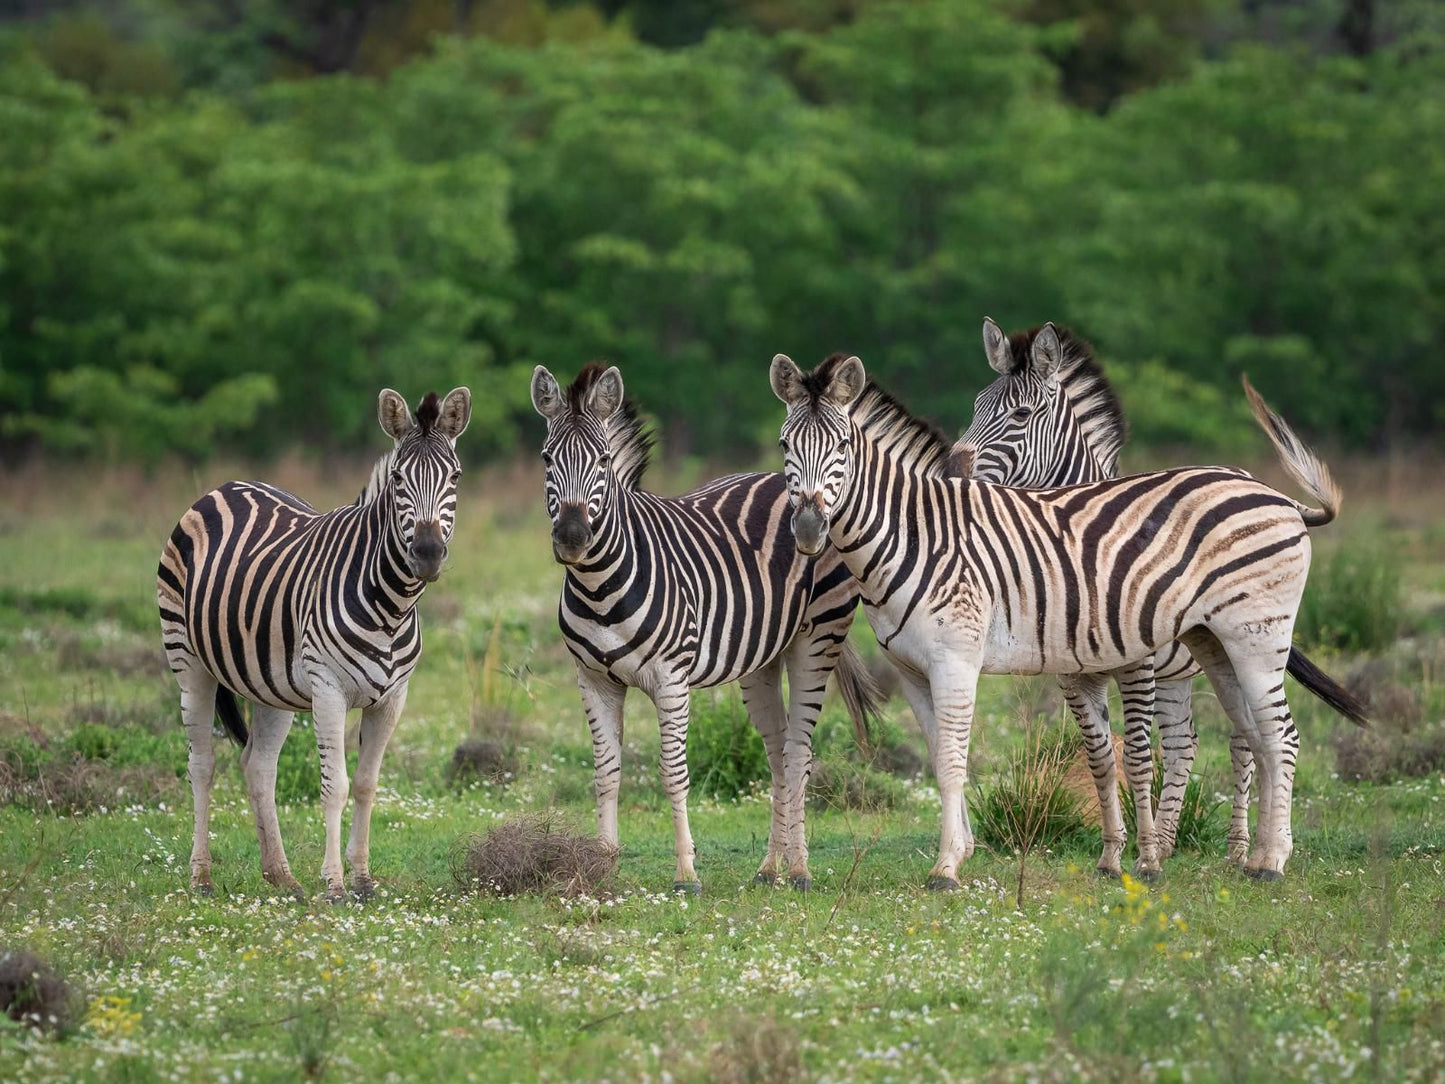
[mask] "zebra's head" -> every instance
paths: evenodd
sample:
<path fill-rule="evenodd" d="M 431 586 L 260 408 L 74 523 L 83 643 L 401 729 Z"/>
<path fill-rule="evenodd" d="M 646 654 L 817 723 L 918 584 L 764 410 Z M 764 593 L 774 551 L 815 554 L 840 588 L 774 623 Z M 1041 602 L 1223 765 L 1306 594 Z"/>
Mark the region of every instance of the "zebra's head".
<path fill-rule="evenodd" d="M 983 327 L 983 343 L 990 366 L 1000 375 L 977 395 L 971 425 L 955 443 L 950 460 L 950 473 L 993 483 L 1035 488 L 1054 484 L 1052 478 L 1061 449 L 1061 429 L 1069 417 L 1069 405 L 1058 380 L 1064 352 L 1056 327 L 1050 322 L 1034 333 L 1006 337 L 998 325 L 986 317 Z"/>
<path fill-rule="evenodd" d="M 610 423 L 623 407 L 623 384 L 619 369 L 595 363 L 585 367 L 565 392 L 545 366 L 536 366 L 531 383 L 531 397 L 535 409 L 548 423 L 541 455 L 545 470 L 544 485 L 547 511 L 551 520 L 554 558 L 564 565 L 576 565 L 592 547 L 604 507 L 617 478 L 613 463 Z"/>
<path fill-rule="evenodd" d="M 794 511 L 792 526 L 797 549 L 808 556 L 819 554 L 827 542 L 832 517 L 850 489 L 854 473 L 854 427 L 847 409 L 863 391 L 868 381 L 860 359 L 836 354 L 806 375 L 786 356 L 778 353 L 773 360 L 770 372 L 771 388 L 788 409 L 778 440 L 784 454 L 784 471 Z"/>
<path fill-rule="evenodd" d="M 423 399 L 413 416 L 401 394 L 386 388 L 379 395 L 378 414 L 382 429 L 396 442 L 389 459 L 389 474 L 384 484 L 390 488 L 395 529 L 404 546 L 411 572 L 419 579 L 431 583 L 439 577 L 455 521 L 460 466 L 454 443 L 468 425 L 471 411 L 471 392 L 465 387 L 457 387 L 441 400 L 432 392 Z"/>

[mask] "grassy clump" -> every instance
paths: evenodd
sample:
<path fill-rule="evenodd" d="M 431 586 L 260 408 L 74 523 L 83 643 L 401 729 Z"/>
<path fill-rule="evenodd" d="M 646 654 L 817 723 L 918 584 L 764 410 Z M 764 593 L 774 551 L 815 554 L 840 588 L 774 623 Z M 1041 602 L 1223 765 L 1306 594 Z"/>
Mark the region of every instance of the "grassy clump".
<path fill-rule="evenodd" d="M 453 877 L 462 889 L 487 891 L 506 896 L 530 894 L 595 897 L 610 893 L 618 857 L 616 849 L 594 836 L 582 834 L 556 813 L 550 812 L 515 816 L 484 833 L 463 839 L 453 855 Z"/>
<path fill-rule="evenodd" d="M 40 1030 L 59 1031 L 66 1029 L 74 1019 L 75 997 L 68 983 L 58 975 L 54 969 L 32 951 L 17 948 L 0 951 L 0 1010 L 11 1020 Z"/>
<path fill-rule="evenodd" d="M 1192 774 L 1186 784 L 1181 806 L 1175 841 L 1176 850 L 1214 851 L 1223 844 L 1226 832 L 1225 817 L 1221 815 L 1226 803 L 1216 798 L 1214 789 L 1206 786 L 1202 778 Z M 1120 774 L 1120 794 L 1124 821 L 1128 837 L 1137 839 L 1137 811 L 1132 791 Z M 1163 784 L 1163 766 L 1156 759 L 1151 791 L 1156 811 Z"/>
<path fill-rule="evenodd" d="M 507 783 L 515 779 L 519 769 L 518 759 L 507 743 L 483 738 L 470 738 L 457 745 L 447 769 L 448 780 L 455 785 L 463 785 L 473 782 L 485 782 L 498 785 Z"/>
<path fill-rule="evenodd" d="M 695 695 L 692 702 L 687 742 L 687 761 L 693 793 L 726 800 L 751 792 L 758 784 L 770 780 L 771 774 L 762 738 L 750 721 L 740 697 L 719 693 Z"/>
<path fill-rule="evenodd" d="M 1401 626 L 1402 598 L 1399 563 L 1377 549 L 1356 547 L 1340 550 L 1314 566 L 1297 618 L 1296 631 L 1301 641 L 1310 646 L 1326 646 L 1344 650 L 1373 651 L 1386 649 L 1396 640 Z"/>
<path fill-rule="evenodd" d="M 1067 780 L 1077 755 L 1081 739 L 1070 727 L 1063 725 L 1039 728 L 1031 738 L 1012 752 L 1003 775 L 990 788 L 977 787 L 975 797 L 969 804 L 971 822 L 978 839 L 996 851 L 1009 854 L 1041 849 L 1053 850 L 1082 845 L 1090 834 L 1082 802 Z"/>
<path fill-rule="evenodd" d="M 719 1084 L 791 1084 L 812 1078 L 804 1065 L 801 1042 L 797 1030 L 768 1017 L 750 1017 L 736 1021 L 725 1039 L 715 1044 L 709 1056 L 707 1078 Z"/>
<path fill-rule="evenodd" d="M 901 807 L 907 800 L 907 789 L 897 777 L 866 764 L 858 764 L 832 757 L 813 760 L 807 796 L 810 807 L 818 810 L 829 809 L 865 812 L 883 812 Z"/>
<path fill-rule="evenodd" d="M 1385 783 L 1401 779 L 1421 778 L 1445 771 L 1445 727 L 1437 725 L 1416 730 L 1351 728 L 1340 732 L 1334 742 L 1336 769 L 1341 779 L 1351 782 Z"/>

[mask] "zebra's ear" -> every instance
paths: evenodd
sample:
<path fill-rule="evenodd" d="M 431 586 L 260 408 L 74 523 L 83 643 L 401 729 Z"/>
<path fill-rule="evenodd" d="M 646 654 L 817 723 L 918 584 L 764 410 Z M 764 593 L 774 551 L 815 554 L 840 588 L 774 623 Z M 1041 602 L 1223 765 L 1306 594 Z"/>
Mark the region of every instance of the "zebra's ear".
<path fill-rule="evenodd" d="M 619 370 L 616 366 L 610 366 L 594 383 L 588 397 L 588 409 L 598 419 L 604 421 L 612 415 L 622 404 L 624 395 L 623 381 Z"/>
<path fill-rule="evenodd" d="M 549 421 L 556 417 L 565 406 L 564 398 L 556 380 L 544 366 L 538 364 L 534 369 L 531 384 L 531 401 L 537 413 Z"/>
<path fill-rule="evenodd" d="M 1052 322 L 1048 322 L 1037 334 L 1031 347 L 1032 365 L 1036 374 L 1050 380 L 1056 377 L 1063 359 L 1062 345 L 1057 330 Z"/>
<path fill-rule="evenodd" d="M 436 429 L 453 444 L 468 426 L 471 413 L 471 392 L 466 386 L 453 388 L 443 400 L 438 418 L 435 424 Z"/>
<path fill-rule="evenodd" d="M 857 356 L 850 356 L 836 367 L 825 391 L 823 397 L 840 408 L 846 407 L 854 401 L 864 390 L 867 380 L 863 364 Z"/>
<path fill-rule="evenodd" d="M 776 396 L 784 403 L 790 405 L 800 400 L 804 395 L 802 373 L 794 362 L 784 354 L 779 353 L 775 355 L 770 368 L 770 385 Z"/>
<path fill-rule="evenodd" d="M 992 369 L 1001 375 L 1007 375 L 1013 368 L 1011 355 L 1006 336 L 995 322 L 986 317 L 983 323 L 983 343 L 987 359 Z"/>
<path fill-rule="evenodd" d="M 381 427 L 394 441 L 400 442 L 415 424 L 410 410 L 404 398 L 397 391 L 387 388 L 381 391 L 378 401 L 378 416 Z"/>

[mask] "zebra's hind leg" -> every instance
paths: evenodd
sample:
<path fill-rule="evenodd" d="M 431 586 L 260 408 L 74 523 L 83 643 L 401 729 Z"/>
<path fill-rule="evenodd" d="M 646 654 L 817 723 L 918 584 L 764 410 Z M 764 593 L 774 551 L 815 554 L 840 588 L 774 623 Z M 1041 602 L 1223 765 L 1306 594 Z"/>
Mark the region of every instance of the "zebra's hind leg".
<path fill-rule="evenodd" d="M 676 865 L 674 891 L 690 894 L 700 893 L 701 886 L 694 868 L 695 850 L 688 821 L 687 802 L 690 784 L 686 755 L 686 744 L 689 719 L 689 687 L 683 680 L 662 683 L 653 696 L 659 719 L 661 742 L 659 766 L 663 786 L 672 808 L 675 840 Z"/>
<path fill-rule="evenodd" d="M 338 686 L 327 681 L 318 681 L 313 686 L 312 706 L 315 733 L 320 761 L 320 785 L 325 831 L 325 848 L 321 872 L 327 900 L 334 903 L 345 902 L 346 894 L 341 848 L 341 822 L 349 795 L 349 783 L 345 759 L 345 721 L 347 706 L 345 698 Z"/>
<path fill-rule="evenodd" d="M 739 684 L 743 700 L 750 719 L 762 737 L 770 768 L 772 810 L 767 852 L 754 878 L 756 884 L 774 884 L 785 868 L 789 829 L 790 801 L 785 750 L 787 719 L 782 696 L 782 666 L 778 659 L 762 668 L 741 678 Z"/>
<path fill-rule="evenodd" d="M 1095 674 L 1060 675 L 1059 683 L 1066 701 L 1080 728 L 1098 799 L 1103 848 L 1097 867 L 1101 875 L 1117 879 L 1122 873 L 1121 859 L 1126 843 L 1126 835 L 1118 793 L 1116 763 L 1109 724 L 1106 677 Z"/>
<path fill-rule="evenodd" d="M 1233 781 L 1233 798 L 1230 827 L 1227 835 L 1228 860 L 1233 864 L 1242 866 L 1246 862 L 1250 846 L 1250 836 L 1248 820 L 1248 808 L 1255 767 L 1254 756 L 1244 735 L 1236 732 L 1231 735 L 1230 747 Z"/>
<path fill-rule="evenodd" d="M 1243 650 L 1229 644 L 1230 657 L 1253 723 L 1252 731 L 1255 741 L 1251 743 L 1260 769 L 1260 824 L 1253 849 L 1243 867 L 1247 875 L 1263 880 L 1281 880 L 1285 865 L 1292 851 L 1292 789 L 1300 741 L 1284 691 L 1285 661 L 1289 648 L 1288 641 L 1274 654 L 1253 643 Z"/>
<path fill-rule="evenodd" d="M 382 758 L 404 708 L 408 684 L 403 681 L 381 700 L 363 710 L 358 734 L 360 745 L 355 776 L 351 789 L 354 803 L 346 859 L 351 872 L 353 892 L 361 899 L 369 899 L 375 896 L 375 883 L 369 872 L 369 832 Z"/>
<path fill-rule="evenodd" d="M 1154 767 L 1151 738 L 1155 715 L 1156 689 L 1154 662 L 1152 657 L 1114 675 L 1119 685 L 1125 720 L 1125 773 L 1134 802 L 1136 821 L 1136 845 L 1138 854 L 1134 875 L 1146 883 L 1157 879 L 1162 870 L 1156 832 L 1153 789 Z"/>
<path fill-rule="evenodd" d="M 1183 800 L 1197 751 L 1197 738 L 1192 717 L 1192 678 L 1157 681 L 1155 688 L 1155 719 L 1160 737 L 1164 774 L 1155 826 L 1160 858 L 1168 858 L 1175 850 Z"/>
<path fill-rule="evenodd" d="M 188 741 L 188 777 L 192 787 L 194 817 L 193 844 L 190 862 L 190 882 L 192 889 L 203 895 L 212 895 L 211 869 L 212 861 L 209 842 L 210 796 L 214 778 L 213 724 L 216 712 L 217 681 L 192 655 L 180 665 L 172 652 L 171 664 L 181 691 L 182 718 Z"/>
<path fill-rule="evenodd" d="M 240 760 L 259 841 L 263 879 L 273 886 L 299 899 L 304 899 L 304 891 L 290 870 L 280 832 L 275 803 L 275 790 L 279 755 L 292 726 L 295 715 L 290 711 L 254 705 L 250 737 Z"/>
<path fill-rule="evenodd" d="M 578 665 L 578 685 L 592 740 L 594 757 L 594 786 L 597 809 L 599 837 L 616 850 L 619 845 L 618 806 L 621 775 L 623 730 L 623 710 L 627 688 L 608 677 Z"/>
<path fill-rule="evenodd" d="M 936 728 L 934 766 L 941 799 L 941 828 L 939 857 L 929 876 L 927 884 L 930 889 L 954 889 L 959 887 L 958 867 L 967 857 L 967 844 L 971 842 L 964 791 L 967 780 L 968 755 L 976 698 L 978 671 L 977 666 L 956 664 L 948 670 L 932 675 L 929 685 Z"/>

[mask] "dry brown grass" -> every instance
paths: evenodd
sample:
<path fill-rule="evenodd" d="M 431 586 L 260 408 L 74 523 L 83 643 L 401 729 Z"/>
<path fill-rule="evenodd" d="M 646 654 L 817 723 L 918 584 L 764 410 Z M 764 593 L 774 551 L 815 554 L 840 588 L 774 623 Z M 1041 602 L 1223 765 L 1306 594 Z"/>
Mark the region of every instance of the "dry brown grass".
<path fill-rule="evenodd" d="M 707 1063 L 707 1077 L 716 1084 L 792 1084 L 809 1078 L 802 1055 L 800 1041 L 795 1030 L 780 1024 L 769 1017 L 751 1016 L 736 1020 L 727 1037 L 713 1048 Z"/>
<path fill-rule="evenodd" d="M 528 894 L 599 897 L 610 894 L 617 865 L 617 850 L 595 836 L 581 833 L 556 811 L 514 816 L 485 832 L 461 840 L 453 852 L 453 876 L 460 887 L 508 896 Z"/>
<path fill-rule="evenodd" d="M 1370 730 L 1353 728 L 1338 732 L 1334 742 L 1337 772 L 1346 781 L 1382 783 L 1399 779 L 1418 778 L 1445 771 L 1445 726 L 1437 725 L 1411 730 L 1378 727 Z"/>
<path fill-rule="evenodd" d="M 460 743 L 455 749 L 448 770 L 448 779 L 454 783 L 462 784 L 474 781 L 484 781 L 496 784 L 503 784 L 515 780 L 519 767 L 518 759 L 505 742 L 482 738 L 470 738 Z"/>
<path fill-rule="evenodd" d="M 0 751 L 0 804 L 11 804 L 38 812 L 81 814 L 138 803 L 149 805 L 179 796 L 182 784 L 173 770 L 153 765 L 116 767 L 102 760 L 90 760 L 78 755 L 67 761 L 50 761 L 37 765 L 28 765 L 11 751 Z"/>
<path fill-rule="evenodd" d="M 1079 815 L 1090 826 L 1099 826 L 1101 819 L 1097 792 L 1085 749 L 1081 744 L 1074 752 L 1062 780 L 1062 789 L 1073 795 L 1077 802 Z M 1114 734 L 1112 740 L 1119 781 L 1123 786 L 1124 742 L 1122 735 Z"/>
<path fill-rule="evenodd" d="M 26 948 L 0 949 L 0 1010 L 12 1020 L 43 1030 L 56 1031 L 67 1028 L 75 1018 L 76 998 L 70 987 L 48 963 Z"/>

